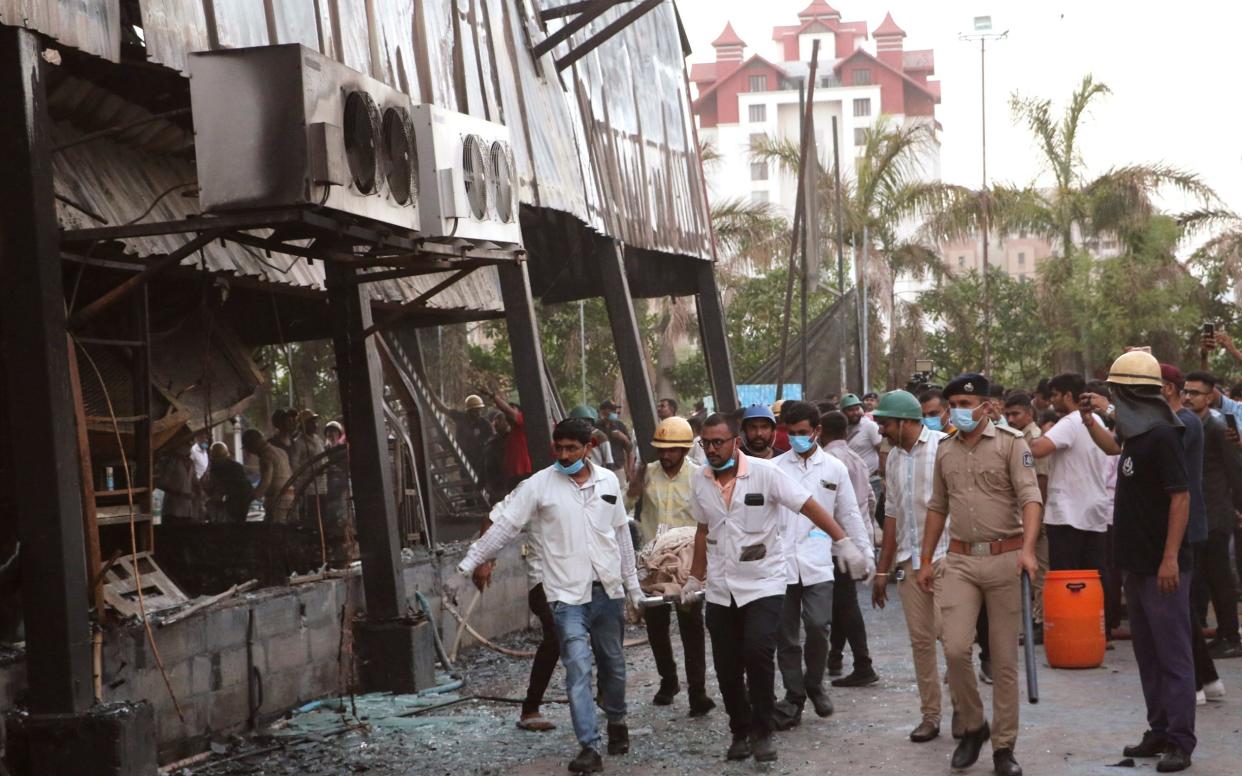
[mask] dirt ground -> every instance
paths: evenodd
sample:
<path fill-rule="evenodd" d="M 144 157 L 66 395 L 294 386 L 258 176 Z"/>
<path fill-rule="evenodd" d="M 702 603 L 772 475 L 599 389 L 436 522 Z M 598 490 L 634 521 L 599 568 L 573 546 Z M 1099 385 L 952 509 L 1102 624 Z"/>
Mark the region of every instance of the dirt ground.
<path fill-rule="evenodd" d="M 229 757 L 269 746 L 269 752 L 177 771 L 178 776 L 215 776 L 319 774 L 390 774 L 531 776 L 564 772 L 567 761 L 577 752 L 566 704 L 550 702 L 544 711 L 559 727 L 550 733 L 528 733 L 514 727 L 518 706 L 471 696 L 523 697 L 529 662 L 474 648 L 460 658 L 467 682 L 461 690 L 422 698 L 363 698 L 358 713 L 368 723 L 365 729 L 339 732 L 352 717 L 326 706 L 294 717 L 278 736 L 237 742 Z M 899 600 L 890 595 L 890 606 L 882 612 L 863 605 L 879 683 L 862 689 L 833 689 L 836 714 L 823 720 L 806 711 L 801 728 L 778 734 L 779 760 L 775 764 L 726 763 L 723 756 L 730 738 L 709 660 L 708 683 L 719 708 L 704 718 L 688 719 L 685 691 L 670 708 L 650 704 L 658 680 L 648 646 L 628 648 L 631 753 L 624 757 L 605 757 L 606 773 L 728 776 L 756 772 L 776 774 L 948 774 L 952 744 L 946 715 L 941 738 L 921 746 L 908 741 L 907 734 L 919 721 L 917 693 Z M 1155 772 L 1155 760 L 1138 760 L 1136 768 L 1117 767 L 1123 745 L 1137 741 L 1145 727 L 1141 690 L 1130 643 L 1118 642 L 1101 668 L 1075 671 L 1049 669 L 1038 647 L 1040 704 L 1023 704 L 1017 757 L 1027 774 L 1083 775 Z M 1199 707 L 1197 726 L 1199 743 L 1191 773 L 1218 776 L 1242 772 L 1242 658 L 1217 663 L 1229 694 L 1225 703 Z M 547 697 L 564 699 L 564 671 L 558 668 Z M 535 631 L 505 641 L 510 646 L 534 648 Z M 986 749 L 970 772 L 991 773 L 990 749 Z M 984 685 L 985 703 L 990 707 L 990 689 Z M 630 637 L 644 635 L 640 627 L 631 629 Z M 428 706 L 462 700 L 435 710 Z"/>

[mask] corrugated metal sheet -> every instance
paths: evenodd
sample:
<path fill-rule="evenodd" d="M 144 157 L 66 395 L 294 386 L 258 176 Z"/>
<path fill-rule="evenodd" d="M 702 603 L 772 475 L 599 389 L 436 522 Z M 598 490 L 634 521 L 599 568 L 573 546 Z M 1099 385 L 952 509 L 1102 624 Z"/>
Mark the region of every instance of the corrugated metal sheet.
<path fill-rule="evenodd" d="M 105 218 L 110 225 L 122 224 L 140 217 L 142 221 L 170 221 L 185 218 L 200 211 L 194 192 L 195 174 L 193 165 L 179 158 L 142 153 L 104 139 L 86 145 L 69 148 L 54 156 L 55 192 Z M 260 251 L 231 243 L 212 242 L 182 264 L 283 285 L 321 290 L 324 286 L 323 264 L 280 255 L 266 256 Z M 483 268 L 437 294 L 427 303 L 435 309 L 494 312 L 502 310 L 498 281 L 494 268 Z M 399 302 L 417 297 L 451 273 L 440 273 L 368 284 L 367 288 L 376 300 Z M 128 249 L 140 257 L 171 253 L 186 240 L 185 236 L 159 235 L 125 240 Z M 62 228 L 81 228 L 100 226 L 90 216 L 63 202 L 56 203 Z M 59 123 L 53 136 L 57 143 L 79 136 L 77 130 Z"/>
<path fill-rule="evenodd" d="M 113 61 L 119 61 L 121 36 L 120 17 L 120 0 L 0 0 L 0 24 L 36 30 L 53 38 L 62 44 Z"/>
<path fill-rule="evenodd" d="M 301 42 L 426 101 L 507 124 L 513 132 L 522 203 L 569 213 L 589 226 L 640 248 L 707 258 L 711 255 L 697 150 L 691 147 L 689 103 L 675 10 L 669 0 L 579 62 L 572 70 L 557 74 L 552 53 L 535 62 L 528 46 L 545 35 L 535 22 L 533 0 L 140 0 L 149 60 L 185 73 L 187 53 L 208 48 Z M 101 56 L 116 59 L 119 51 L 118 0 L 89 4 L 104 9 L 94 14 L 70 14 L 83 0 L 0 0 L 0 22 L 22 23 Z M 580 42 L 632 7 L 629 3 L 602 16 L 573 38 Z"/>

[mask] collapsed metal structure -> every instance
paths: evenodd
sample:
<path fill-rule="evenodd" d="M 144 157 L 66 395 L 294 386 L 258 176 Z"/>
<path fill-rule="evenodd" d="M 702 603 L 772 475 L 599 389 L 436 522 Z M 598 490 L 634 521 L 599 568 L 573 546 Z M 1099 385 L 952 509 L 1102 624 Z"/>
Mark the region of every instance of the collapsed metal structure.
<path fill-rule="evenodd" d="M 254 368 L 238 355 L 248 347 L 295 340 L 332 339 L 346 426 L 367 615 L 354 626 L 364 686 L 404 692 L 418 686 L 419 637 L 409 618 L 383 403 L 384 383 L 419 408 L 421 366 L 408 334 L 418 327 L 502 317 L 508 326 L 517 383 L 535 464 L 549 460 L 551 395 L 539 342 L 536 303 L 604 296 L 636 434 L 647 441 L 655 430 L 654 402 L 633 303 L 635 297 L 694 296 L 717 407 L 730 409 L 736 401 L 713 265 L 714 249 L 683 60 L 687 45 L 672 1 L 410 0 L 104 0 L 89 4 L 0 0 L 0 144 L 9 160 L 0 187 L 0 265 L 6 274 L 0 329 L 4 352 L 8 457 L 3 491 L 21 548 L 22 585 L 30 714 L 23 726 L 27 767 L 41 774 L 81 772 L 63 750 L 64 731 L 86 719 L 101 720 L 88 603 L 98 598 L 102 519 L 97 504 L 118 491 L 96 494 L 90 459 L 102 443 L 89 432 L 91 397 L 82 398 L 78 356 L 86 349 L 118 349 L 117 370 L 95 370 L 113 422 L 121 415 L 132 443 L 117 438 L 117 456 L 136 460 L 122 498 L 149 500 L 154 429 L 212 426 L 244 404 Z M 423 102 L 506 125 L 511 133 L 522 244 L 499 244 L 425 235 L 311 206 L 203 214 L 197 199 L 193 122 L 186 73 L 192 52 L 297 43 Z M 175 390 L 171 378 L 152 387 L 152 371 L 175 376 L 178 350 L 150 333 L 177 329 L 189 311 L 201 310 L 232 356 L 204 344 L 200 380 Z M 150 710 L 106 717 L 78 746 L 109 750 L 114 773 L 149 772 L 140 750 L 150 724 Z M 112 394 L 126 394 L 129 410 L 115 411 Z M 434 509 L 425 478 L 420 487 L 425 509 Z"/>

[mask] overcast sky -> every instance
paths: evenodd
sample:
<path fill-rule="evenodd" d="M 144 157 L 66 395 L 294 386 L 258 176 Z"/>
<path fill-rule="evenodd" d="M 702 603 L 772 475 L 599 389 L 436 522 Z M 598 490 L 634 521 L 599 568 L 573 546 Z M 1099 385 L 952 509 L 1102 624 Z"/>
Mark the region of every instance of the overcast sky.
<path fill-rule="evenodd" d="M 1174 3 L 1145 0 L 1024 3 L 977 0 L 829 0 L 845 20 L 863 19 L 873 31 L 889 10 L 906 33 L 906 49 L 935 49 L 935 75 L 942 83 L 942 101 L 935 113 L 943 126 L 942 173 L 944 180 L 976 187 L 980 181 L 980 95 L 979 44 L 958 41 L 958 33 L 970 30 L 975 15 L 991 15 L 995 31 L 1010 30 L 1008 39 L 987 45 L 988 173 L 992 180 L 1023 184 L 1045 175 L 1028 132 L 1013 122 L 1007 99 L 1012 92 L 1051 98 L 1058 110 L 1087 72 L 1114 90 L 1097 103 L 1078 144 L 1092 174 L 1113 166 L 1139 162 L 1162 162 L 1196 172 L 1217 190 L 1229 208 L 1242 212 L 1242 135 L 1237 82 L 1242 40 L 1242 4 L 1196 0 Z M 693 49 L 690 62 L 714 60 L 711 43 L 729 20 L 748 45 L 746 53 L 777 57 L 771 27 L 791 23 L 810 0 L 676 0 Z"/>

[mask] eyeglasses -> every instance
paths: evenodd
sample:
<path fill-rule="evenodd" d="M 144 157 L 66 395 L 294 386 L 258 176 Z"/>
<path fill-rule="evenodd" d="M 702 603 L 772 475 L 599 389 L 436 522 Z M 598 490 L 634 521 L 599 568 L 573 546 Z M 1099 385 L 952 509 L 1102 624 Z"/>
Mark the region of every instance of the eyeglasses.
<path fill-rule="evenodd" d="M 733 438 L 726 438 L 724 439 L 699 439 L 700 446 L 706 450 L 716 449 L 722 447 L 726 444 L 733 441 Z"/>
<path fill-rule="evenodd" d="M 1195 396 L 1206 396 L 1211 394 L 1207 391 L 1199 391 L 1191 389 L 1185 389 L 1185 388 L 1180 391 L 1181 395 L 1186 396 L 1194 397 Z"/>

